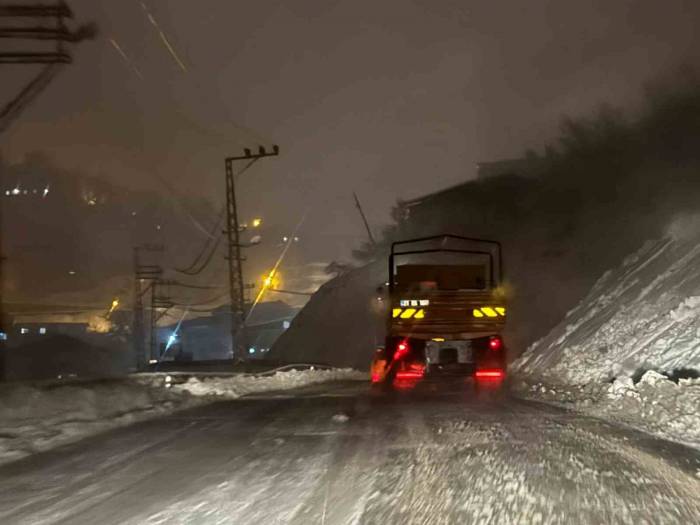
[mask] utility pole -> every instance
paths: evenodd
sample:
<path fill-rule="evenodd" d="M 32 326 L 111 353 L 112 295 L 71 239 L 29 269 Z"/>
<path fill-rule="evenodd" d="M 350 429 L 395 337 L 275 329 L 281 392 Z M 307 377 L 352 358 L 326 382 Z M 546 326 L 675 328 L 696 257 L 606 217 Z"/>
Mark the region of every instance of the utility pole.
<path fill-rule="evenodd" d="M 231 310 L 231 350 L 234 356 L 242 357 L 244 345 L 245 295 L 245 289 L 243 279 L 242 256 L 240 238 L 241 229 L 239 223 L 235 189 L 235 176 L 232 163 L 239 161 L 249 161 L 244 170 L 263 157 L 275 156 L 279 155 L 279 147 L 274 144 L 272 152 L 268 152 L 260 145 L 257 153 L 253 153 L 250 148 L 245 148 L 243 156 L 234 156 L 225 158 L 226 184 L 226 216 L 227 220 L 225 232 L 227 236 L 228 247 L 227 254 L 229 273 L 229 291 Z"/>
<path fill-rule="evenodd" d="M 0 5 L 0 19 L 10 23 L 0 25 L 0 39 L 10 40 L 14 45 L 9 45 L 9 50 L 0 52 L 0 64 L 17 65 L 39 65 L 43 66 L 39 73 L 22 88 L 18 94 L 0 112 L 0 132 L 4 131 L 10 124 L 50 82 L 61 67 L 72 62 L 72 56 L 66 44 L 94 38 L 97 32 L 94 24 L 81 25 L 72 31 L 67 27 L 65 20 L 74 18 L 73 12 L 64 1 L 59 0 L 54 5 Z M 54 48 L 47 48 L 47 43 L 52 43 Z"/>
<path fill-rule="evenodd" d="M 139 274 L 139 247 L 133 247 L 134 281 L 134 293 L 132 313 L 133 314 L 132 333 L 134 354 L 136 370 L 138 371 L 144 368 L 142 361 L 144 354 L 143 343 L 144 339 L 143 328 L 143 304 L 141 286 L 141 277 Z"/>
<path fill-rule="evenodd" d="M 158 361 L 160 357 L 157 346 L 157 323 L 174 304 L 170 296 L 162 295 L 158 294 L 158 287 L 169 284 L 158 279 L 152 282 L 150 287 L 151 291 L 150 326 L 150 336 L 149 361 Z M 159 314 L 158 312 L 159 308 L 164 311 Z"/>
<path fill-rule="evenodd" d="M 2 210 L 0 206 L 0 382 L 4 381 L 7 373 L 7 360 L 6 351 L 7 329 L 5 325 L 4 312 L 4 281 L 2 271 L 3 268 L 4 256 L 2 252 L 2 237 L 3 233 L 2 222 Z M 0 183 L 4 180 L 1 173 L 0 175 Z"/>
<path fill-rule="evenodd" d="M 370 243 L 374 246 L 376 243 L 372 233 L 366 217 L 361 206 L 359 199 L 356 193 L 354 191 L 353 194 L 357 209 L 358 209 L 362 219 L 368 235 Z"/>
<path fill-rule="evenodd" d="M 144 346 L 145 339 L 144 328 L 144 317 L 143 296 L 147 291 L 153 287 L 155 282 L 162 276 L 163 271 L 162 266 L 142 264 L 140 257 L 140 251 L 159 252 L 165 251 L 162 245 L 147 244 L 134 247 L 134 290 L 133 313 L 133 343 L 136 365 L 137 370 L 143 370 L 146 366 L 146 354 Z M 148 285 L 144 290 L 142 286 L 143 281 L 149 281 Z M 149 348 L 149 359 L 151 354 Z"/>

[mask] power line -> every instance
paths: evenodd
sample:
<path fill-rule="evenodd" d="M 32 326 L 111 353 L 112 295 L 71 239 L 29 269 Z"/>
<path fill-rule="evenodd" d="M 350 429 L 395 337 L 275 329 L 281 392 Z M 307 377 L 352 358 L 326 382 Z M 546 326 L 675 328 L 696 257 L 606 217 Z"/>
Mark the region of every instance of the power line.
<path fill-rule="evenodd" d="M 210 238 L 214 237 L 192 214 L 182 201 L 180 196 L 169 183 L 157 174 L 155 173 L 150 173 L 154 178 L 166 188 L 171 195 L 173 201 L 186 215 L 195 227 L 206 236 Z"/>
<path fill-rule="evenodd" d="M 222 208 L 214 228 L 211 232 L 209 237 L 205 242 L 202 249 L 193 262 L 187 269 L 175 269 L 175 271 L 188 275 L 198 275 L 207 267 L 220 243 L 221 236 L 216 236 L 216 242 L 205 262 L 201 266 L 198 270 L 194 270 L 194 268 L 206 251 L 217 230 L 220 230 L 227 209 L 225 204 Z M 235 174 L 235 180 L 237 181 L 243 173 L 251 167 L 259 158 L 254 158 L 245 166 Z"/>
<path fill-rule="evenodd" d="M 183 270 L 179 269 L 174 270 L 178 272 L 189 276 L 193 276 L 198 275 L 208 266 L 217 250 L 219 246 L 221 241 L 221 237 L 218 237 L 215 242 L 208 256 L 207 257 L 198 269 L 194 270 L 193 267 L 197 262 L 200 257 L 204 252 L 203 250 L 192 265 L 191 265 L 189 270 L 187 269 Z M 204 248 L 206 250 L 207 246 L 206 244 Z"/>
<path fill-rule="evenodd" d="M 311 296 L 315 294 L 312 292 L 305 292 L 297 291 L 285 290 L 281 289 L 269 288 L 268 291 L 271 292 L 294 295 L 307 296 Z"/>
<path fill-rule="evenodd" d="M 195 302 L 190 302 L 186 304 L 184 303 L 173 303 L 177 306 L 189 307 L 194 306 L 202 306 L 207 305 L 224 298 L 228 295 L 228 292 L 225 292 L 201 301 Z"/>
<path fill-rule="evenodd" d="M 219 286 L 196 285 L 192 284 L 184 283 L 174 280 L 159 280 L 159 284 L 164 285 L 173 286 L 192 289 L 201 290 L 210 290 L 220 288 Z"/>

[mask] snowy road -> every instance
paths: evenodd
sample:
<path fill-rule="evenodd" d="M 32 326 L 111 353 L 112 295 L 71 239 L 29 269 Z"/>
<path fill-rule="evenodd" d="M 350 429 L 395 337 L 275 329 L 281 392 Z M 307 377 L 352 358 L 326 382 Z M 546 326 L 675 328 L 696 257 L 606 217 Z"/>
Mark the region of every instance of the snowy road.
<path fill-rule="evenodd" d="M 284 523 L 700 523 L 700 452 L 546 406 L 474 392 L 464 386 L 434 390 L 429 386 L 403 392 L 372 394 L 365 383 L 351 382 L 317 385 L 290 393 L 265 395 L 215 404 L 121 429 L 0 467 L 0 523 L 140 524 L 169 523 L 207 524 Z"/>

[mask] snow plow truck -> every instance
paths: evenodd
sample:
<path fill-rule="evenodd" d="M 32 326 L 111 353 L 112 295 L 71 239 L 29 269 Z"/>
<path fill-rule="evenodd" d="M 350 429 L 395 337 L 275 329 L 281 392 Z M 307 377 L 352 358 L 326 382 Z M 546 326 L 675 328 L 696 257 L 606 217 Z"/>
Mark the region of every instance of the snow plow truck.
<path fill-rule="evenodd" d="M 445 234 L 435 236 L 399 241 L 392 244 L 389 259 L 389 279 L 382 291 L 386 308 L 386 338 L 384 346 L 376 349 L 371 368 L 372 383 L 392 384 L 401 380 L 417 381 L 430 376 L 460 375 L 496 381 L 504 380 L 506 369 L 506 348 L 501 334 L 506 321 L 506 308 L 503 284 L 503 263 L 501 245 L 496 241 Z"/>

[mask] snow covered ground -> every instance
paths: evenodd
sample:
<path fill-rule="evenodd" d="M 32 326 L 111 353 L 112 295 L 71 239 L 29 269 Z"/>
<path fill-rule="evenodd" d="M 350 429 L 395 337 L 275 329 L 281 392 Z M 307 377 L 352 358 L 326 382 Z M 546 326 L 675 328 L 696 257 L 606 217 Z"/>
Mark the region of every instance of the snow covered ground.
<path fill-rule="evenodd" d="M 372 390 L 366 382 L 337 382 L 312 387 L 284 396 L 260 394 L 238 402 L 213 403 L 178 414 L 115 430 L 73 446 L 0 467 L 0 523 L 18 525 L 69 523 L 73 525 L 270 524 L 310 525 L 321 524 L 605 524 L 696 523 L 700 512 L 700 455 L 682 446 L 648 438 L 635 432 L 553 407 L 478 391 L 456 380 L 439 389 L 427 383 L 392 393 Z"/>
<path fill-rule="evenodd" d="M 110 429 L 222 399 L 233 399 L 252 393 L 276 390 L 285 390 L 327 381 L 356 379 L 367 380 L 366 375 L 349 369 L 293 370 L 280 371 L 272 375 L 237 375 L 196 378 L 192 377 L 179 384 L 175 377 L 164 374 L 147 374 L 114 380 L 66 383 L 11 383 L 0 385 L 0 464 Z"/>
<path fill-rule="evenodd" d="M 570 404 L 589 413 L 625 422 L 671 439 L 700 445 L 700 380 L 696 379 L 700 374 L 700 217 L 681 218 L 671 225 L 665 238 L 649 242 L 615 269 L 605 273 L 579 305 L 567 314 L 566 318 L 545 337 L 531 346 L 510 368 L 520 380 L 515 386 L 531 397 Z"/>
<path fill-rule="evenodd" d="M 568 384 L 552 384 L 551 382 L 529 381 L 525 378 L 516 383 L 516 391 L 522 396 L 542 401 L 546 401 L 576 409 L 584 413 L 637 428 L 664 438 L 700 448 L 700 379 L 680 379 L 677 383 L 664 376 L 653 371 L 647 371 L 636 383 L 628 375 L 617 378 L 611 383 L 590 383 L 586 385 Z"/>

